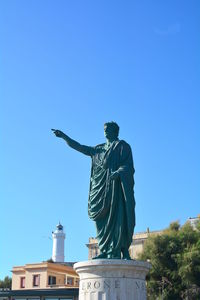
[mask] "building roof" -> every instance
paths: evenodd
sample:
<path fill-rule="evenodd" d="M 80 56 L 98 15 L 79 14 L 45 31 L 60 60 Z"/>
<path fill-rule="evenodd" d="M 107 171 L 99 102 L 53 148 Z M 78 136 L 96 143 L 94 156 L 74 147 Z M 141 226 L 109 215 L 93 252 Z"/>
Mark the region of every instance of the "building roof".
<path fill-rule="evenodd" d="M 70 265 L 66 263 L 60 263 L 44 262 L 40 262 L 42 263 L 37 263 L 27 264 L 23 266 L 14 266 L 12 270 L 13 273 L 24 272 L 28 269 L 30 270 L 31 269 L 46 269 L 59 272 L 60 273 L 67 273 L 78 277 L 77 273 L 76 273 L 71 264 Z"/>

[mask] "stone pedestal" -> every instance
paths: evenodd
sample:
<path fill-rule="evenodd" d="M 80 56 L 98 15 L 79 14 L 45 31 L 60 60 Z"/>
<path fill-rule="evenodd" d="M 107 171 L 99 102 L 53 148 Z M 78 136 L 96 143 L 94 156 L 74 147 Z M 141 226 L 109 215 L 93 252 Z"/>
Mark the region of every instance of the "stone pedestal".
<path fill-rule="evenodd" d="M 132 260 L 104 259 L 99 259 L 82 262 L 79 262 L 74 265 L 74 268 L 80 277 L 79 300 L 146 300 L 146 283 L 145 279 L 148 272 L 151 266 L 148 262 Z"/>

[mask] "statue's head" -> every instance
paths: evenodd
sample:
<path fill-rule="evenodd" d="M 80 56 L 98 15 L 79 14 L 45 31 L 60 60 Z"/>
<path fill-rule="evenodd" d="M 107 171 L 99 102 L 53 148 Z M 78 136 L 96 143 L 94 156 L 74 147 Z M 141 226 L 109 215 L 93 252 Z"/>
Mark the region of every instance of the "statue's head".
<path fill-rule="evenodd" d="M 106 138 L 109 139 L 117 139 L 119 134 L 119 127 L 117 123 L 112 121 L 113 122 L 108 122 L 104 124 L 104 133 Z"/>

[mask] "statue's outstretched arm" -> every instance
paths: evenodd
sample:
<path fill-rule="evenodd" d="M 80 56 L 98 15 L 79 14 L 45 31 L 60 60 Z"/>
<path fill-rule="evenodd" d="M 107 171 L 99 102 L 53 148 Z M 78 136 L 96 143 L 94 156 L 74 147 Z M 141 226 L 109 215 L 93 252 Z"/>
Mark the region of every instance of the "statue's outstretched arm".
<path fill-rule="evenodd" d="M 91 156 L 94 154 L 94 148 L 89 146 L 82 145 L 76 141 L 72 139 L 60 130 L 52 129 L 53 132 L 56 136 L 57 137 L 64 139 L 69 146 L 74 149 L 86 155 Z"/>

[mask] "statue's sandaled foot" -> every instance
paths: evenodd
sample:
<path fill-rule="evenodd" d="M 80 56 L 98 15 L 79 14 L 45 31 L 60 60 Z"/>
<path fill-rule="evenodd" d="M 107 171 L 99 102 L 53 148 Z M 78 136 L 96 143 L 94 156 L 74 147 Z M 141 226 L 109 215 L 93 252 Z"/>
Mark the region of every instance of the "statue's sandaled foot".
<path fill-rule="evenodd" d="M 109 253 L 108 252 L 107 257 L 109 259 L 121 259 L 121 255 L 120 251 L 114 251 Z"/>
<path fill-rule="evenodd" d="M 92 258 L 93 259 L 106 259 L 107 257 L 106 253 L 100 253 L 100 254 Z"/>

